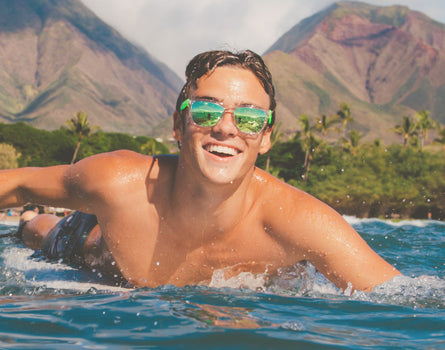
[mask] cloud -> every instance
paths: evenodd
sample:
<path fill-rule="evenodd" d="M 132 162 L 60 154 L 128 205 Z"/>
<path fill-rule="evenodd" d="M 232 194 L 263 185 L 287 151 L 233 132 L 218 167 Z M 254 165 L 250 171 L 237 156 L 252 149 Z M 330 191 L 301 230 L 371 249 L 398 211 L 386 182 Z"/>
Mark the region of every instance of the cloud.
<path fill-rule="evenodd" d="M 334 1 L 330 0 L 297 1 L 293 0 L 186 0 L 171 0 L 167 1 L 151 0 L 81 0 L 103 20 L 117 29 L 127 38 L 145 48 L 149 53 L 169 66 L 181 77 L 189 60 L 199 52 L 212 49 L 231 49 L 236 50 L 249 48 L 261 54 L 265 51 L 284 33 L 303 19 L 330 5 Z M 440 21 L 445 20 L 445 4 L 436 0 L 404 0 L 403 5 L 416 9 Z M 394 0 L 367 0 L 366 2 L 378 5 L 387 6 L 394 4 Z"/>

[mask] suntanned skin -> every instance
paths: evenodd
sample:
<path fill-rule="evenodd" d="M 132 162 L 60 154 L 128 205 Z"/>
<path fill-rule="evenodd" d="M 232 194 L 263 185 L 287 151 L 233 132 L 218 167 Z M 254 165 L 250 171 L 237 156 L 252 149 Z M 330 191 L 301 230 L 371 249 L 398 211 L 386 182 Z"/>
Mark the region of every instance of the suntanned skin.
<path fill-rule="evenodd" d="M 4 208 L 22 205 L 29 202 L 69 208 L 97 215 L 100 230 L 94 230 L 86 245 L 86 258 L 93 247 L 98 257 L 109 250 L 123 276 L 133 285 L 153 287 L 165 284 L 182 285 L 208 283 L 216 269 L 231 267 L 227 272 L 229 276 L 242 272 L 269 273 L 303 260 L 309 261 L 338 287 L 345 289 L 350 282 L 355 289 L 368 290 L 400 273 L 376 254 L 344 219 L 332 209 L 308 194 L 284 183 L 254 166 L 257 155 L 267 152 L 270 147 L 270 129 L 254 137 L 241 134 L 236 129 L 230 109 L 218 124 L 211 128 L 202 128 L 194 125 L 188 115 L 185 122 L 175 113 L 174 136 L 182 145 L 179 157 L 168 156 L 150 157 L 127 151 L 119 151 L 90 157 L 71 165 L 42 168 L 24 168 L 0 172 L 0 207 Z M 211 98 L 230 108 L 243 104 L 252 104 L 267 110 L 271 101 L 254 74 L 247 70 L 228 66 L 218 68 L 212 73 L 200 78 L 190 98 Z M 234 156 L 214 154 L 207 151 L 209 145 L 225 146 L 236 151 Z M 109 267 L 110 259 L 104 259 L 103 268 Z"/>

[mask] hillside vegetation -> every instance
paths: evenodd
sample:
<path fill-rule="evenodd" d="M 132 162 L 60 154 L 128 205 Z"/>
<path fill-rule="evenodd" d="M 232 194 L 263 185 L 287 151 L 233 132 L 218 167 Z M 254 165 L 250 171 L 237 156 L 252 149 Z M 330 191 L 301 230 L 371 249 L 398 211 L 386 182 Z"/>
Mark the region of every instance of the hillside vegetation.
<path fill-rule="evenodd" d="M 336 116 L 319 118 L 313 125 L 305 114 L 299 117 L 303 130 L 294 134 L 288 141 L 282 141 L 278 125 L 272 135 L 273 148 L 268 153 L 258 159 L 257 165 L 265 169 L 284 181 L 311 194 L 327 203 L 341 213 L 361 217 L 404 218 L 432 218 L 445 220 L 445 128 L 440 128 L 438 137 L 433 140 L 428 139 L 428 130 L 441 126 L 429 119 L 428 111 L 420 111 L 415 118 L 405 118 L 391 130 L 399 139 L 399 143 L 384 144 L 380 138 L 369 142 L 363 141 L 363 134 L 353 128 L 347 132 L 344 121 L 348 119 L 350 124 L 355 125 L 349 106 L 343 103 Z"/>
<path fill-rule="evenodd" d="M 362 142 L 360 135 L 354 129 L 346 137 L 339 135 L 336 142 L 328 142 L 323 139 L 323 129 L 311 128 L 309 123 L 310 132 L 305 134 L 298 132 L 285 142 L 280 139 L 279 125 L 274 132 L 274 146 L 266 155 L 259 157 L 257 165 L 285 181 L 308 192 L 329 204 L 343 214 L 354 215 L 359 217 L 412 218 L 427 218 L 429 214 L 434 219 L 445 220 L 445 129 L 441 129 L 441 138 L 437 140 L 437 147 L 433 143 L 421 149 L 418 136 L 413 132 L 405 146 L 401 135 L 399 144 L 384 145 L 379 139 L 372 142 Z M 71 163 L 78 138 L 66 128 L 51 131 L 39 130 L 23 123 L 15 124 L 0 124 L 0 160 L 7 159 L 7 168 L 16 161 L 19 166 L 44 166 Z M 90 155 L 122 149 L 127 149 L 149 155 L 164 154 L 170 152 L 168 146 L 145 136 L 134 137 L 123 133 L 112 133 L 99 131 L 82 138 L 77 160 Z M 11 154 L 18 156 L 17 160 L 11 159 Z M 0 168 L 6 168 L 1 163 Z"/>

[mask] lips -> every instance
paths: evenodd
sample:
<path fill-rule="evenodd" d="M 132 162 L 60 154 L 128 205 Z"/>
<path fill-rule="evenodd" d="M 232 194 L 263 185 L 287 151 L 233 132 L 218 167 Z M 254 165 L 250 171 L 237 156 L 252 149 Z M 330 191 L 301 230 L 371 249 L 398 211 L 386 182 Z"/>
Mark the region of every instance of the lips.
<path fill-rule="evenodd" d="M 210 144 L 204 145 L 204 149 L 208 152 L 221 157 L 229 157 L 238 155 L 241 151 L 238 149 L 232 147 L 220 145 Z"/>

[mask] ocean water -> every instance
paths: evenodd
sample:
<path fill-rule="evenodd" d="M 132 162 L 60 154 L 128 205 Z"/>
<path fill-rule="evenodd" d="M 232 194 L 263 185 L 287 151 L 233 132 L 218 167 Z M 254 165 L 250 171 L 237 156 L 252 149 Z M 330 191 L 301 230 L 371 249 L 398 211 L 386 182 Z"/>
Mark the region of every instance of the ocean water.
<path fill-rule="evenodd" d="M 24 247 L 14 238 L 0 238 L 0 349 L 145 349 L 157 348 L 174 349 L 417 349 L 445 349 L 445 224 L 437 221 L 403 221 L 396 223 L 374 219 L 358 219 L 346 218 L 375 250 L 404 274 L 376 288 L 370 293 L 343 293 L 308 265 L 284 269 L 275 276 L 244 274 L 227 281 L 216 273 L 209 288 L 193 286 L 182 288 L 168 286 L 152 289 L 127 289 L 107 284 L 99 274 L 74 269 L 59 263 L 50 263 L 28 259 L 32 251 Z M 16 227 L 0 224 L 0 233 L 12 232 Z"/>

